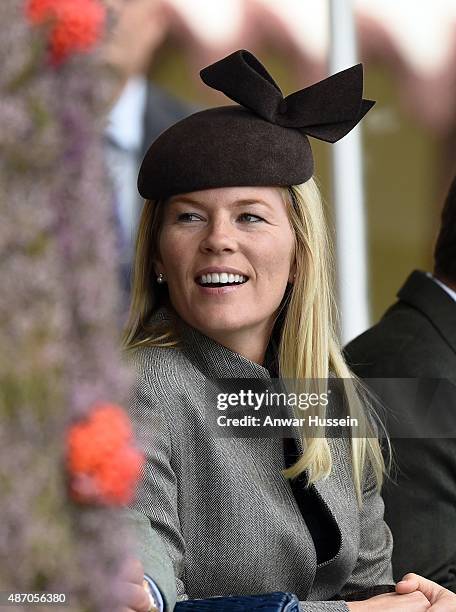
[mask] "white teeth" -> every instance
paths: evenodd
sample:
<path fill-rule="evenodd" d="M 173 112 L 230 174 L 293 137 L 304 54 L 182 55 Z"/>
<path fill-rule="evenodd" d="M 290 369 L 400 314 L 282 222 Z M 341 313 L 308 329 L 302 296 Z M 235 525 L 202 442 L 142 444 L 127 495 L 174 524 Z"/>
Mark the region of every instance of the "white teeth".
<path fill-rule="evenodd" d="M 201 275 L 199 282 L 200 284 L 223 283 L 221 284 L 243 283 L 247 279 L 242 275 L 223 272 L 221 273 L 213 273 L 205 274 Z"/>

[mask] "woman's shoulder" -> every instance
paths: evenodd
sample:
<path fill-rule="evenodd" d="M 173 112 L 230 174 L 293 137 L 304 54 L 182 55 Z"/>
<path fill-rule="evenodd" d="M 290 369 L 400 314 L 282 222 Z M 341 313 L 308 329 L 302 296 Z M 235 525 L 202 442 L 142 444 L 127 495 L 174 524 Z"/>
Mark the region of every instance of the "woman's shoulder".
<path fill-rule="evenodd" d="M 142 422 L 146 418 L 150 424 L 154 422 L 157 429 L 167 422 L 166 428 L 171 431 L 178 427 L 179 419 L 176 418 L 176 412 L 182 404 L 182 399 L 189 385 L 193 386 L 191 382 L 194 377 L 192 366 L 179 348 L 175 347 L 144 346 L 139 348 L 131 349 L 127 358 L 132 377 L 129 403 L 131 414 Z"/>
<path fill-rule="evenodd" d="M 191 364 L 178 346 L 167 347 L 157 346 L 143 346 L 131 350 L 127 357 L 127 361 L 133 368 L 138 376 L 154 379 L 158 377 L 163 378 L 180 378 L 187 371 L 193 369 Z"/>
<path fill-rule="evenodd" d="M 177 342 L 171 342 L 172 338 L 171 330 L 172 328 L 172 315 L 168 308 L 162 307 L 152 314 L 148 322 L 148 333 L 151 338 L 138 345 L 134 345 L 128 349 L 125 355 L 127 363 L 134 368 L 138 374 L 151 373 L 165 369 L 174 369 L 179 366 L 179 363 L 182 359 L 182 355 Z"/>

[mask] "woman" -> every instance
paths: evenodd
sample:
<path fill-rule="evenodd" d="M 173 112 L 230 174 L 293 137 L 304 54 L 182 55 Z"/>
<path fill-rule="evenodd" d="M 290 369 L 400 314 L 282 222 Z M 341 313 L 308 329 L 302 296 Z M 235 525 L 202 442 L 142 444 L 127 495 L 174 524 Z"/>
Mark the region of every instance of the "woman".
<path fill-rule="evenodd" d="M 357 417 L 366 433 L 365 437 L 341 438 L 310 437 L 308 428 L 289 440 L 259 436 L 223 438 L 215 425 L 217 409 L 207 394 L 207 388 L 223 391 L 225 378 L 257 379 L 267 385 L 272 375 L 288 379 L 350 378 L 333 331 L 327 236 L 321 199 L 312 176 L 314 163 L 307 135 L 334 142 L 351 130 L 374 103 L 362 99 L 362 69 L 358 65 L 284 99 L 279 88 L 254 56 L 242 50 L 201 71 L 203 80 L 241 104 L 198 112 L 167 130 L 150 148 L 141 166 L 138 187 L 146 201 L 139 227 L 131 313 L 126 333 L 126 346 L 131 350 L 138 377 L 132 412 L 143 435 L 147 435 L 148 463 L 136 507 L 151 528 L 160 534 L 175 571 L 178 599 L 284 591 L 297 593 L 302 611 L 391 610 L 451 610 L 431 606 L 431 598 L 455 605 L 445 590 L 414 583 L 412 578 L 391 591 L 391 535 L 383 520 L 383 504 L 379 495 L 383 466 L 379 444 L 354 392 L 346 392 L 349 414 Z M 367 601 L 345 601 L 375 595 Z"/>

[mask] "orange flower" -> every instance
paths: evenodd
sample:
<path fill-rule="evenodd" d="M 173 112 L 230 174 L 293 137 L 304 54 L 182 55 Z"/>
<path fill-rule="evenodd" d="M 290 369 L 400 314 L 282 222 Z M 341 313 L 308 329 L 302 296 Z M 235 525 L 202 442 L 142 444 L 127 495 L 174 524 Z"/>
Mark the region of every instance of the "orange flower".
<path fill-rule="evenodd" d="M 121 407 L 108 403 L 95 405 L 86 419 L 71 426 L 67 436 L 67 465 L 70 477 L 70 495 L 77 502 L 116 505 L 129 503 L 132 499 L 144 460 L 143 456 L 133 445 L 133 432 L 129 419 Z"/>
<path fill-rule="evenodd" d="M 105 8 L 96 0 L 28 0 L 26 8 L 26 14 L 30 22 L 34 25 L 50 24 L 49 39 L 50 50 L 53 63 L 58 64 L 74 53 L 89 51 L 101 36 L 105 20 Z"/>

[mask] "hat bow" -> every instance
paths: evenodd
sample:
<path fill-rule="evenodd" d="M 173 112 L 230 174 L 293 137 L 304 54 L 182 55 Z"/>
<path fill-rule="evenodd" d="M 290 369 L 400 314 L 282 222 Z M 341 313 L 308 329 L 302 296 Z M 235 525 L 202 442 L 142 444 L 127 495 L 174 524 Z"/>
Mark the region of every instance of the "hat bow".
<path fill-rule="evenodd" d="M 201 70 L 200 75 L 204 83 L 214 89 L 221 91 L 231 99 L 268 121 L 286 128 L 295 128 L 307 135 L 329 142 L 336 142 L 348 133 L 362 118 L 376 102 L 362 98 L 363 86 L 363 68 L 361 63 L 346 69 L 308 87 L 291 94 L 284 98 L 281 89 L 258 59 L 247 50 L 239 50 Z"/>

